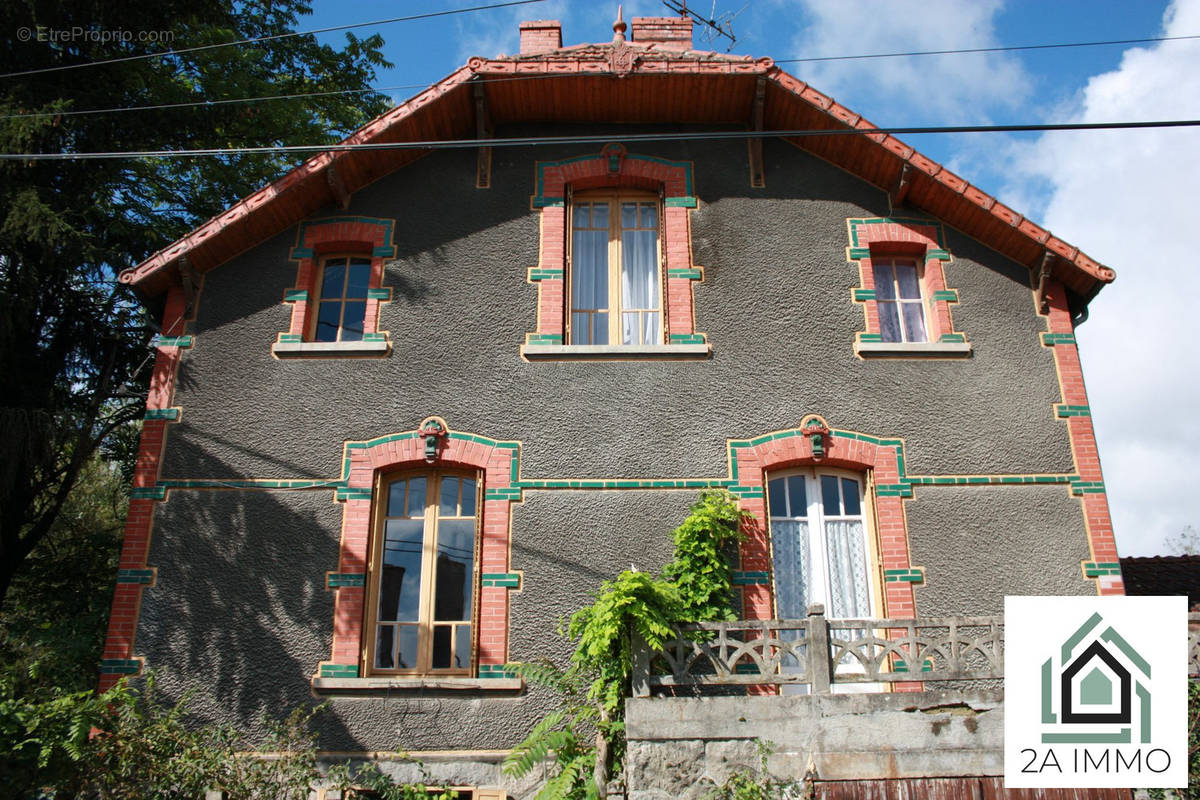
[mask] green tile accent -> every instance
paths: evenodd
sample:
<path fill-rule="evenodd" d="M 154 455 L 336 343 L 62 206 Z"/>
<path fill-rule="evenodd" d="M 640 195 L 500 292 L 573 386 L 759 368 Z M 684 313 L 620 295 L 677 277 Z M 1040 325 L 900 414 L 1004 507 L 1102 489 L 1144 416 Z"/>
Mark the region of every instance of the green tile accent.
<path fill-rule="evenodd" d="M 607 157 L 603 152 L 554 161 L 539 161 L 536 165 L 536 193 L 532 200 L 532 207 L 537 208 L 563 205 L 563 197 L 545 197 L 543 184 L 546 167 L 558 167 L 568 164 L 584 161 L 599 160 Z M 683 170 L 687 195 L 680 197 L 669 197 L 665 199 L 669 207 L 672 200 L 690 200 L 695 202 L 695 198 L 691 196 L 693 192 L 692 169 L 691 163 L 686 161 L 674 161 L 657 157 L 628 154 L 624 155 L 626 161 L 640 161 L 656 163 Z"/>
<path fill-rule="evenodd" d="M 335 489 L 335 500 L 370 500 L 372 495 L 371 489 L 365 488 L 352 488 L 340 486 Z"/>
<path fill-rule="evenodd" d="M 1073 333 L 1057 333 L 1043 332 L 1041 335 L 1041 341 L 1043 345 L 1050 346 L 1062 344 L 1065 345 L 1069 344 L 1073 345 L 1077 343 Z"/>
<path fill-rule="evenodd" d="M 307 220 L 301 223 L 298 240 L 304 242 L 306 228 L 344 223 L 366 223 L 372 225 L 381 226 L 385 228 L 384 242 L 393 242 L 393 234 L 394 220 L 361 216 L 338 216 Z M 300 246 L 292 249 L 290 255 L 290 260 L 297 260 L 316 257 L 311 248 Z M 372 255 L 376 257 L 393 257 L 395 253 L 394 247 L 389 245 L 372 248 Z"/>
<path fill-rule="evenodd" d="M 363 334 L 363 341 L 386 341 L 387 338 L 386 334 L 378 332 L 372 332 Z"/>
<path fill-rule="evenodd" d="M 560 269 L 537 268 L 529 269 L 529 280 L 533 281 L 548 280 L 561 280 L 564 276 L 564 270 Z"/>
<path fill-rule="evenodd" d="M 284 302 L 290 302 L 307 301 L 309 298 L 309 291 L 302 289 L 289 289 L 285 291 L 284 298 Z"/>
<path fill-rule="evenodd" d="M 562 334 L 551 334 L 531 333 L 527 335 L 529 344 L 562 344 L 563 340 Z"/>
<path fill-rule="evenodd" d="M 739 663 L 735 665 L 734 673 L 739 674 L 760 674 L 760 671 L 756 665 L 752 664 Z"/>
<path fill-rule="evenodd" d="M 1070 482 L 1071 491 L 1073 495 L 1094 494 L 1101 494 L 1105 492 L 1105 487 L 1103 481 L 1084 481 L 1073 478 Z"/>
<path fill-rule="evenodd" d="M 155 570 L 150 568 L 142 569 L 136 569 L 124 568 L 118 570 L 117 584 L 135 584 L 148 585 L 154 582 Z"/>
<path fill-rule="evenodd" d="M 863 342 L 883 342 L 882 334 L 872 333 L 859 333 L 857 336 L 858 341 Z"/>
<path fill-rule="evenodd" d="M 565 201 L 563 197 L 548 197 L 534 196 L 532 203 L 532 208 L 561 207 L 565 205 Z"/>
<path fill-rule="evenodd" d="M 696 208 L 698 204 L 697 198 L 693 196 L 678 196 L 676 197 L 666 197 L 664 200 L 665 207 L 673 207 Z"/>
<path fill-rule="evenodd" d="M 936 302 L 942 301 L 947 302 L 959 302 L 959 299 L 957 290 L 951 289 L 941 290 L 936 291 L 931 294 L 931 299 Z"/>
<path fill-rule="evenodd" d="M 321 664 L 319 670 L 319 677 L 324 678 L 355 678 L 359 677 L 359 669 L 357 664 Z"/>
<path fill-rule="evenodd" d="M 933 260 L 948 261 L 951 257 L 949 252 L 944 249 L 931 249 L 926 252 L 926 261 Z"/>
<path fill-rule="evenodd" d="M 764 571 L 743 571 L 737 570 L 732 573 L 731 583 L 734 585 L 746 586 L 753 585 L 769 585 L 769 573 Z"/>
<path fill-rule="evenodd" d="M 912 488 L 909 482 L 894 484 L 877 484 L 876 489 L 876 495 L 881 496 L 912 497 Z"/>
<path fill-rule="evenodd" d="M 284 333 L 279 335 L 279 342 L 299 342 L 303 341 L 302 336 L 298 334 Z"/>
<path fill-rule="evenodd" d="M 366 573 L 339 573 L 333 572 L 327 574 L 326 582 L 327 588 L 350 587 L 365 587 Z"/>
<path fill-rule="evenodd" d="M 909 671 L 907 663 L 905 661 L 898 659 L 893 659 L 893 672 L 907 672 Z M 933 665 L 931 659 L 924 659 L 921 672 L 933 672 Z"/>
<path fill-rule="evenodd" d="M 852 290 L 853 301 L 860 302 L 876 299 L 876 291 L 873 289 L 856 288 Z"/>
<path fill-rule="evenodd" d="M 293 248 L 289 256 L 290 260 L 298 260 L 316 257 L 314 252 L 311 248 L 297 247 Z"/>
<path fill-rule="evenodd" d="M 670 334 L 670 344 L 705 344 L 705 336 L 702 334 Z"/>
<path fill-rule="evenodd" d="M 101 665 L 101 673 L 112 675 L 137 675 L 141 670 L 141 661 L 137 659 L 103 659 Z"/>
<path fill-rule="evenodd" d="M 924 583 L 924 569 L 919 568 L 899 569 L 889 569 L 885 570 L 885 582 L 893 582 Z"/>
<path fill-rule="evenodd" d="M 870 257 L 870 252 L 869 248 L 859 247 L 851 247 L 849 250 L 849 258 L 852 260 L 864 259 Z"/>
<path fill-rule="evenodd" d="M 161 420 L 176 421 L 180 418 L 181 409 L 177 407 L 169 407 L 171 408 L 151 409 L 147 409 L 145 413 L 144 419 L 149 420 Z"/>
<path fill-rule="evenodd" d="M 674 268 L 666 270 L 668 278 L 683 278 L 697 280 L 702 279 L 702 271 L 697 268 Z"/>
<path fill-rule="evenodd" d="M 375 257 L 390 258 L 395 256 L 395 248 L 392 246 L 381 246 L 373 248 L 372 252 L 372 256 Z"/>
<path fill-rule="evenodd" d="M 730 493 L 740 497 L 751 498 L 761 498 L 764 496 L 762 486 L 743 486 L 733 485 L 727 487 Z"/>
<path fill-rule="evenodd" d="M 162 486 L 149 487 L 135 488 L 131 489 L 129 495 L 131 499 L 164 500 L 166 495 L 166 487 Z"/>
<path fill-rule="evenodd" d="M 929 227 L 934 227 L 936 232 L 936 240 L 941 247 L 945 248 L 944 230 L 942 224 L 934 217 L 918 217 L 908 216 L 903 217 L 852 218 L 848 220 L 850 228 L 851 244 L 853 248 L 859 247 L 858 228 L 863 225 L 882 224 L 890 223 L 903 224 L 909 223 Z"/>
<path fill-rule="evenodd" d="M 1056 416 L 1060 418 L 1079 417 L 1090 417 L 1090 409 L 1088 405 L 1057 404 L 1055 407 Z"/>
<path fill-rule="evenodd" d="M 391 298 L 391 288 L 368 288 L 367 293 L 368 299 L 373 299 L 383 301 L 389 301 Z"/>
<path fill-rule="evenodd" d="M 939 342 L 950 342 L 965 343 L 965 335 L 960 333 L 948 333 L 940 335 Z"/>
<path fill-rule="evenodd" d="M 485 587 L 497 587 L 519 589 L 521 584 L 521 577 L 520 573 L 483 573 L 481 576 L 481 584 Z"/>
<path fill-rule="evenodd" d="M 189 348 L 193 346 L 194 338 L 191 334 L 173 337 L 161 336 L 157 337 L 156 347 L 172 347 Z"/>
<path fill-rule="evenodd" d="M 506 669 L 506 665 L 479 665 L 478 670 L 478 677 L 482 679 L 510 679 L 518 677 L 514 671 Z"/>
<path fill-rule="evenodd" d="M 1121 576 L 1121 568 L 1119 562 L 1083 562 L 1083 570 L 1085 575 L 1090 578 L 1094 578 L 1106 575 L 1110 575 Z"/>
<path fill-rule="evenodd" d="M 489 488 L 485 490 L 484 500 L 513 500 L 520 501 L 522 494 L 522 489 L 519 487 L 507 487 L 503 488 Z"/>

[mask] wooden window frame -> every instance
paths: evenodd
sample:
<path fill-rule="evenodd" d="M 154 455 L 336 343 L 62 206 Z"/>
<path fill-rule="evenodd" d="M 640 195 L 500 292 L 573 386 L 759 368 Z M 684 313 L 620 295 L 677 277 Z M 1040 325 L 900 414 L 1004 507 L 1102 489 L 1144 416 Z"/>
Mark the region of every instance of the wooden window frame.
<path fill-rule="evenodd" d="M 882 317 L 882 307 L 886 304 L 891 304 L 896 306 L 898 316 L 897 320 L 901 338 L 897 340 L 884 339 L 884 343 L 924 344 L 930 342 L 929 327 L 929 310 L 927 302 L 928 292 L 926 286 L 924 265 L 921 259 L 914 256 L 900 255 L 871 255 L 871 268 L 873 272 L 879 267 L 884 266 L 890 267 L 892 276 L 891 284 L 895 295 L 893 299 L 880 298 L 878 281 L 875 281 L 876 303 L 880 320 L 880 329 L 881 335 L 883 330 Z M 919 298 L 901 298 L 900 293 L 900 282 L 895 268 L 900 262 L 915 268 Z M 903 313 L 904 304 L 920 306 L 922 326 L 924 338 L 916 339 L 910 337 Z"/>
<path fill-rule="evenodd" d="M 366 262 L 368 270 L 368 294 L 361 299 L 364 309 L 363 319 L 360 324 L 363 328 L 362 335 L 366 334 L 367 307 L 372 280 L 374 258 L 368 253 L 350 251 L 321 254 L 313 283 L 313 308 L 304 337 L 305 342 L 316 343 L 323 340 L 317 340 L 317 330 L 319 322 L 321 304 L 336 298 L 326 298 L 322 292 L 326 270 L 330 262 L 340 259 L 344 260 L 347 268 L 343 281 L 342 294 L 337 299 L 341 306 L 337 337 L 329 342 L 355 342 L 362 341 L 362 336 L 357 340 L 343 339 L 345 316 L 345 307 L 348 302 L 356 302 L 360 298 L 347 298 L 346 294 L 349 278 L 350 261 L 355 259 Z"/>
<path fill-rule="evenodd" d="M 364 629 L 361 676 L 421 676 L 425 675 L 470 676 L 475 674 L 478 657 L 481 557 L 481 541 L 480 518 L 484 500 L 484 479 L 478 470 L 436 468 L 425 470 L 403 470 L 378 473 L 375 479 L 370 549 L 367 567 L 367 601 L 364 605 Z M 378 624 L 384 523 L 387 519 L 388 487 L 397 480 L 409 480 L 416 477 L 426 477 L 426 492 L 422 546 L 422 579 L 418 617 L 418 644 L 417 667 L 410 669 L 387 669 L 374 666 Z M 446 668 L 436 669 L 432 667 L 437 538 L 439 514 L 439 492 L 442 478 L 447 476 L 469 478 L 475 481 L 475 531 L 471 580 L 472 594 L 470 622 L 471 627 L 469 664 L 466 668 Z M 452 646 L 456 639 L 452 634 Z"/>
<path fill-rule="evenodd" d="M 566 317 L 564 321 L 568 344 L 575 344 L 573 291 L 574 273 L 574 211 L 577 203 L 591 203 L 607 201 L 609 209 L 607 264 L 608 274 L 608 347 L 656 347 L 666 344 L 667 329 L 666 308 L 666 288 L 663 269 L 664 205 L 661 194 L 637 190 L 597 189 L 570 193 L 567 205 L 566 250 L 568 267 L 565 294 Z M 657 341 L 649 344 L 636 343 L 627 345 L 622 342 L 622 317 L 626 311 L 621 304 L 621 276 L 623 261 L 621 234 L 620 206 L 622 202 L 642 202 L 653 201 L 657 207 L 657 222 L 655 256 L 655 269 L 658 279 L 658 297 L 659 333 Z M 645 309 L 634 309 L 640 313 L 649 311 Z"/>

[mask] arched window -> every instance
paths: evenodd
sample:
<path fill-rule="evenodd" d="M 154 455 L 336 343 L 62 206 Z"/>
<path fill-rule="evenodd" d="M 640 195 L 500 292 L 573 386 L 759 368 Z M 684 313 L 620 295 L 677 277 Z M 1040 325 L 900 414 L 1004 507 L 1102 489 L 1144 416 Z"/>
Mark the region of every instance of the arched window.
<path fill-rule="evenodd" d="M 479 583 L 477 520 L 479 482 L 475 474 L 445 471 L 385 475 L 377 478 L 375 519 L 369 569 L 367 669 L 372 674 L 471 674 L 473 662 L 473 622 L 476 604 L 474 588 Z"/>
<path fill-rule="evenodd" d="M 873 558 L 863 511 L 863 486 L 859 476 L 848 472 L 803 469 L 770 476 L 767 486 L 775 588 L 776 613 L 780 618 L 801 619 L 811 603 L 823 603 L 830 618 L 858 618 L 874 616 L 876 591 L 873 578 Z"/>

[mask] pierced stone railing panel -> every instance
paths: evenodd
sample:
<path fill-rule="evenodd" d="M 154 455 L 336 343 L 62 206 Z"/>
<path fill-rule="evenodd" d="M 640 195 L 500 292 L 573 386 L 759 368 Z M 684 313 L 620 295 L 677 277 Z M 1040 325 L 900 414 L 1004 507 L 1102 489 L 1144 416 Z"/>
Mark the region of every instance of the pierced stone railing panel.
<path fill-rule="evenodd" d="M 907 619 L 829 620 L 831 659 L 836 666 L 831 683 L 891 682 L 919 680 L 926 681 L 998 679 L 1003 676 L 1003 618 L 997 616 Z"/>
<path fill-rule="evenodd" d="M 806 683 L 805 668 L 808 658 L 807 621 L 759 620 L 744 620 L 734 622 L 704 623 L 682 626 L 679 636 L 650 658 L 649 686 L 680 686 L 697 685 L 762 684 L 764 675 L 771 675 L 773 683 Z"/>

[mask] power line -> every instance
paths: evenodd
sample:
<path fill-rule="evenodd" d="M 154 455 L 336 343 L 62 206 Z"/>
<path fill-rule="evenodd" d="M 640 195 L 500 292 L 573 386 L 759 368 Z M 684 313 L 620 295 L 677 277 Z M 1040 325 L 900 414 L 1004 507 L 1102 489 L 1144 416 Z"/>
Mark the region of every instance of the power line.
<path fill-rule="evenodd" d="M 192 107 L 213 107 L 227 105 L 352 94 L 383 93 L 402 90 L 427 89 L 437 83 L 428 83 L 381 87 L 302 93 L 293 93 L 245 98 L 191 101 L 148 105 L 48 112 L 36 112 L 0 115 L 0 120 L 26 118 L 49 118 L 144 111 L 153 111 Z M 1200 39 L 1200 35 L 1137 39 L 988 48 L 965 49 L 802 58 L 776 60 L 776 63 L 792 63 L 937 55 L 962 54 L 1024 50 L 1085 47 Z M 496 83 L 564 77 L 579 77 L 574 73 L 550 73 L 502 78 L 488 78 L 486 83 Z M 324 29 L 320 31 L 383 23 L 397 20 L 385 20 L 378 23 L 363 23 L 359 25 Z M 601 76 L 614 74 L 609 72 L 588 72 L 587 76 Z M 10 73 L 1 77 L 6 77 L 31 73 Z M 520 0 L 524 2 L 541 2 L 545 0 Z M 486 6 L 481 8 L 489 8 L 501 6 Z"/>
<path fill-rule="evenodd" d="M 84 153 L 0 153 L 0 160 L 49 161 L 98 160 L 132 158 L 164 158 L 226 156 L 242 154 L 343 152 L 385 150 L 427 150 L 606 143 L 615 140 L 612 133 L 601 135 L 588 135 L 416 141 L 412 142 L 346 143 L 327 145 L 291 145 L 180 150 L 90 152 Z M 839 135 L 983 133 L 1074 131 L 1200 127 L 1200 120 L 1166 120 L 1162 121 L 959 126 L 925 126 L 917 127 L 810 129 L 753 131 L 719 131 L 635 134 L 614 137 L 624 142 L 696 141 L 756 138 L 794 138 Z"/>
<path fill-rule="evenodd" d="M 171 50 L 75 64 L 50 67 L 0 74 L 0 78 L 6 78 L 76 69 L 86 67 L 163 57 L 213 49 L 336 31 L 408 21 L 412 21 L 465 13 L 542 2 L 546 0 L 510 0 L 494 4 L 456 9 L 343 25 L 273 35 Z"/>
<path fill-rule="evenodd" d="M 1047 49 L 1110 46 L 1200 39 L 1200 35 L 1159 37 L 1091 42 L 1084 42 L 979 48 L 905 52 L 797 58 L 789 59 L 776 59 L 774 63 L 796 63 L 888 58 L 940 55 L 1006 52 Z"/>

